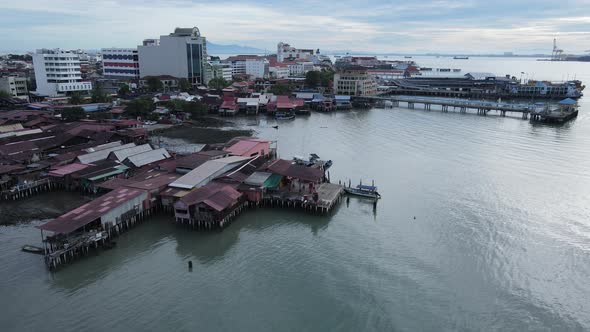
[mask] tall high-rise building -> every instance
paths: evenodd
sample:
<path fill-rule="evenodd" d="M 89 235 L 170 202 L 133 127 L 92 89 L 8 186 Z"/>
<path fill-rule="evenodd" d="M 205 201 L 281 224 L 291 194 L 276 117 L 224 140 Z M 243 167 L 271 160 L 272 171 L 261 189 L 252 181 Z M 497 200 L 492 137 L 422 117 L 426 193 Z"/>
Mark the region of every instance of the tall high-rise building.
<path fill-rule="evenodd" d="M 103 76 L 107 78 L 115 78 L 133 80 L 139 80 L 140 77 L 138 53 L 137 49 L 131 48 L 104 48 L 101 50 L 103 69 Z"/>
<path fill-rule="evenodd" d="M 92 86 L 91 82 L 82 80 L 79 54 L 69 51 L 65 51 L 58 49 L 39 49 L 33 56 L 33 62 L 37 87 L 36 94 L 53 97 L 67 95 L 76 92 L 85 92 L 91 90 Z"/>
<path fill-rule="evenodd" d="M 186 78 L 192 85 L 207 84 L 208 78 L 206 65 L 207 57 L 206 38 L 201 35 L 197 27 L 191 28 L 176 28 L 172 34 L 160 36 L 159 43 L 153 40 L 146 42 L 142 45 L 138 46 L 139 64 L 139 69 L 141 77 L 166 75 L 178 78 Z"/>

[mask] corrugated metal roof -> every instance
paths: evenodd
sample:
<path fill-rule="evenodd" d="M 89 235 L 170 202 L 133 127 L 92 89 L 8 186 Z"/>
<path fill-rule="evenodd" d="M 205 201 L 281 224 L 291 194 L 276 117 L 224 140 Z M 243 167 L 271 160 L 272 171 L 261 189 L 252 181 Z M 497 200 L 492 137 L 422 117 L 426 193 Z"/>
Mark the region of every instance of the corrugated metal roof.
<path fill-rule="evenodd" d="M 118 188 L 104 195 L 65 214 L 36 228 L 53 232 L 66 234 L 74 231 L 88 224 L 110 212 L 112 210 L 145 193 L 143 190 L 127 188 Z"/>
<path fill-rule="evenodd" d="M 84 150 L 86 152 L 90 153 L 106 149 L 114 147 L 121 146 L 123 142 L 119 141 L 114 141 L 116 142 L 112 142 L 100 145 L 95 146 Z"/>
<path fill-rule="evenodd" d="M 136 154 L 125 159 L 125 161 L 131 164 L 136 167 L 141 167 L 148 164 L 158 161 L 170 158 L 171 156 L 165 148 L 162 148 L 154 150 L 148 151 L 142 153 Z"/>
<path fill-rule="evenodd" d="M 128 148 L 136 146 L 133 142 L 128 144 L 111 147 L 94 152 L 78 156 L 77 158 L 80 163 L 87 164 L 97 161 L 107 159 L 110 152 Z"/>
<path fill-rule="evenodd" d="M 121 161 L 125 160 L 128 157 L 139 154 L 145 152 L 153 150 L 153 149 L 150 144 L 144 144 L 142 145 L 136 146 L 124 149 L 113 151 L 109 153 L 108 159 L 115 159 Z"/>
<path fill-rule="evenodd" d="M 196 187 L 200 187 L 205 185 L 214 178 L 221 175 L 243 162 L 251 158 L 232 156 L 230 157 L 222 158 L 208 161 L 197 167 L 174 182 L 170 184 L 171 187 L 187 189 L 191 189 Z"/>
<path fill-rule="evenodd" d="M 86 168 L 90 166 L 89 165 L 76 163 L 72 163 L 52 170 L 49 173 L 48 172 L 49 176 L 58 177 L 62 177 L 69 174 L 73 173 Z"/>
<path fill-rule="evenodd" d="M 263 172 L 255 172 L 249 176 L 244 182 L 244 183 L 255 186 L 262 186 L 265 182 L 272 174 L 273 173 Z"/>
<path fill-rule="evenodd" d="M 25 128 L 19 123 L 15 124 L 4 125 L 0 126 L 0 133 L 4 133 L 18 130 L 22 130 Z"/>

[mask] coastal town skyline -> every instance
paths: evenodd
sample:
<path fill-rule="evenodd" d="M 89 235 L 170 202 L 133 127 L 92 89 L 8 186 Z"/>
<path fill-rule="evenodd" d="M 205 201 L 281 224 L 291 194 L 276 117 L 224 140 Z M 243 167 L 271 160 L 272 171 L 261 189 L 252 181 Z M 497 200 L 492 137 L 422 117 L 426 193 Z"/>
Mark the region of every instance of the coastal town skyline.
<path fill-rule="evenodd" d="M 103 47 L 134 47 L 146 38 L 156 38 L 173 26 L 198 26 L 208 39 L 216 44 L 246 46 L 272 52 L 279 41 L 288 41 L 294 44 L 303 44 L 329 52 L 342 51 L 361 52 L 369 50 L 376 53 L 436 53 L 501 54 L 508 51 L 518 54 L 550 53 L 552 39 L 556 38 L 566 53 L 581 54 L 590 48 L 590 18 L 579 14 L 590 9 L 590 2 L 579 0 L 560 5 L 543 1 L 532 1 L 483 3 L 479 1 L 431 1 L 415 4 L 396 2 L 371 1 L 360 11 L 353 2 L 339 2 L 337 7 L 329 3 L 318 4 L 303 2 L 295 6 L 287 3 L 261 2 L 204 3 L 192 1 L 167 2 L 156 0 L 140 5 L 134 0 L 101 2 L 78 1 L 74 7 L 71 1 L 61 0 L 49 2 L 26 0 L 0 4 L 0 37 L 3 41 L 0 52 L 25 52 L 45 47 L 96 49 Z M 26 18 L 30 21 L 26 28 L 16 24 Z"/>

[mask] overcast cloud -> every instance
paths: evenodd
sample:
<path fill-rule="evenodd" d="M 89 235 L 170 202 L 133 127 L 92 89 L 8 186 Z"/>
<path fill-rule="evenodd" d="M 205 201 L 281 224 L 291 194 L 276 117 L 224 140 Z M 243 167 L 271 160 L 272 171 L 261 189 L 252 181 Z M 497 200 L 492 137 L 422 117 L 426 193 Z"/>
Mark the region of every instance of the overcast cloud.
<path fill-rule="evenodd" d="M 45 47 L 96 49 L 104 47 L 134 47 L 146 38 L 154 38 L 171 32 L 176 26 L 187 27 L 198 26 L 201 32 L 209 41 L 220 44 L 235 44 L 273 50 L 280 40 L 299 47 L 384 53 L 388 52 L 413 53 L 436 52 L 459 53 L 499 53 L 511 51 L 518 53 L 550 53 L 553 38 L 557 38 L 560 47 L 569 53 L 582 53 L 590 48 L 590 0 L 551 1 L 537 0 L 499 0 L 477 1 L 472 0 L 398 1 L 264 1 L 241 2 L 171 0 L 111 0 L 107 1 L 69 0 L 5 0 L 0 3 L 0 51 L 27 51 Z"/>

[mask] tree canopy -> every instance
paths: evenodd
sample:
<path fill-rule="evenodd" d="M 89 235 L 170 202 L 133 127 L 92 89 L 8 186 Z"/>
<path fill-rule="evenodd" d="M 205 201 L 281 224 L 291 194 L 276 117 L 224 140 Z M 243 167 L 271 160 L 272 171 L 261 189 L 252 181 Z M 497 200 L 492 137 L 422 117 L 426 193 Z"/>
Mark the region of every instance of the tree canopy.
<path fill-rule="evenodd" d="M 96 82 L 91 92 L 91 99 L 93 103 L 101 103 L 108 102 L 109 98 L 102 88 L 102 84 L 98 82 Z"/>
<path fill-rule="evenodd" d="M 150 92 L 159 92 L 163 90 L 164 86 L 162 82 L 159 78 L 155 77 L 149 77 L 146 82 L 147 83 L 147 87 Z"/>
<path fill-rule="evenodd" d="M 285 84 L 281 84 L 280 83 L 273 85 L 269 90 L 269 92 L 274 94 L 277 95 L 283 95 L 291 93 L 289 92 L 291 91 L 289 86 Z"/>
<path fill-rule="evenodd" d="M 155 108 L 153 101 L 149 98 L 139 98 L 131 101 L 126 106 L 125 110 L 128 115 L 132 117 L 140 117 L 144 118 L 148 116 Z"/>
<path fill-rule="evenodd" d="M 12 96 L 9 92 L 2 90 L 0 90 L 0 98 L 11 98 Z"/>
<path fill-rule="evenodd" d="M 119 96 L 124 96 L 130 93 L 130 89 L 129 85 L 125 84 L 124 84 L 119 88 L 118 93 Z"/>
<path fill-rule="evenodd" d="M 190 91 L 192 87 L 188 80 L 185 78 L 181 78 L 180 80 L 179 78 L 178 85 L 179 89 L 181 92 L 185 92 Z"/>
<path fill-rule="evenodd" d="M 321 74 L 319 71 L 308 71 L 306 74 L 305 80 L 305 84 L 310 87 L 316 87 L 320 85 L 322 79 Z"/>
<path fill-rule="evenodd" d="M 79 92 L 74 92 L 70 97 L 68 103 L 72 105 L 79 105 L 84 103 L 84 99 L 82 97 Z"/>
<path fill-rule="evenodd" d="M 69 121 L 69 122 L 73 121 L 77 121 L 85 118 L 86 114 L 83 108 L 79 107 L 67 107 L 69 108 L 64 108 L 61 112 L 61 114 L 62 120 Z"/>
<path fill-rule="evenodd" d="M 169 100 L 166 105 L 171 112 L 185 112 L 191 114 L 191 117 L 197 117 L 207 113 L 208 111 L 208 106 L 204 103 L 200 101 L 194 100 L 196 101 L 187 101 L 179 99 Z"/>
<path fill-rule="evenodd" d="M 222 89 L 228 86 L 230 83 L 227 81 L 222 77 L 218 77 L 211 79 L 208 84 L 209 88 L 216 89 Z"/>

